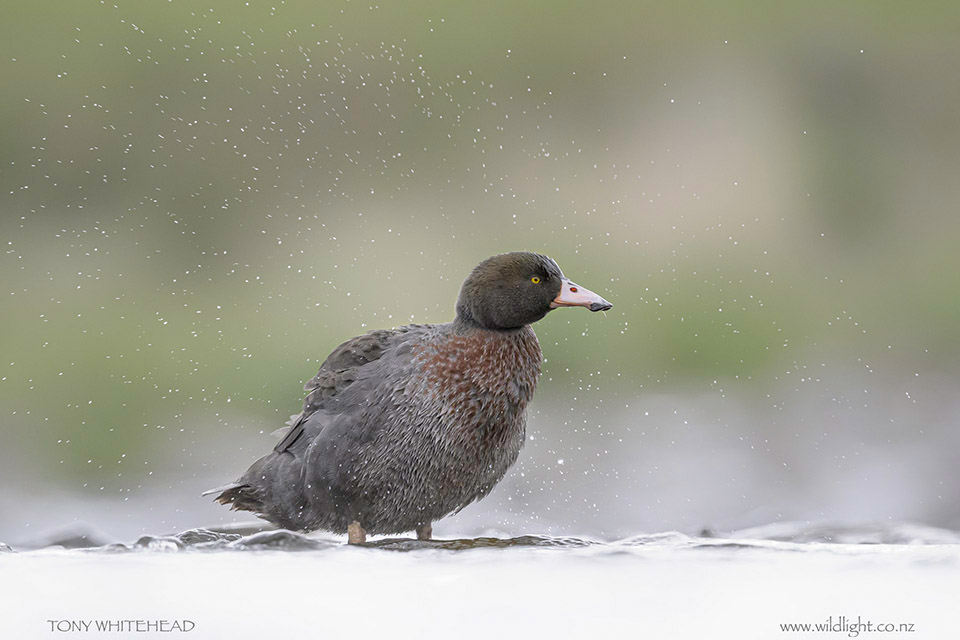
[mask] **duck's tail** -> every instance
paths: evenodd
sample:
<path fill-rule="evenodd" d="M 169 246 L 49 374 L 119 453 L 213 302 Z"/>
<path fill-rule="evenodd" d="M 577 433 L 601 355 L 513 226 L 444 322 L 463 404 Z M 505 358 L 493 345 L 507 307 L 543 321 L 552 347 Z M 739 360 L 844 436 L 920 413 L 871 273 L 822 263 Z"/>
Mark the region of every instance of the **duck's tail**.
<path fill-rule="evenodd" d="M 313 523 L 308 508 L 308 497 L 304 492 L 302 461 L 290 452 L 277 453 L 271 452 L 253 463 L 247 471 L 236 481 L 204 492 L 204 495 L 215 495 L 215 500 L 236 510 L 248 511 L 281 527 L 293 530 L 309 529 Z"/>
<path fill-rule="evenodd" d="M 250 511 L 259 514 L 263 513 L 264 507 L 262 499 L 257 491 L 250 485 L 239 482 L 234 482 L 202 492 L 201 497 L 216 494 L 215 501 L 221 504 L 230 506 L 232 510 L 239 510 Z"/>

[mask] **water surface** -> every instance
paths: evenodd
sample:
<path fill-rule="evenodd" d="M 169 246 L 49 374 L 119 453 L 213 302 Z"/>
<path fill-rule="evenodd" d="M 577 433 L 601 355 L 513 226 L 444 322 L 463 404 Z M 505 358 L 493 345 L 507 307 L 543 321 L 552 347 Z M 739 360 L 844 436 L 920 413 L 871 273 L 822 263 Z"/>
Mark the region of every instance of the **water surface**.
<path fill-rule="evenodd" d="M 50 638 L 52 633 L 48 620 L 185 619 L 196 624 L 190 638 L 332 637 L 528 637 L 583 638 L 606 632 L 632 638 L 772 638 L 788 636 L 777 626 L 786 622 L 823 622 L 828 616 L 911 623 L 917 631 L 910 638 L 948 638 L 957 621 L 954 612 L 960 592 L 960 536 L 957 532 L 908 524 L 849 526 L 778 524 L 725 534 L 645 533 L 613 541 L 540 535 L 504 536 L 419 541 L 407 538 L 378 538 L 363 546 L 347 546 L 340 538 L 273 531 L 192 529 L 171 535 L 144 536 L 136 541 L 84 545 L 73 537 L 74 549 L 59 545 L 30 549 L 4 547 L 0 554 L 0 597 L 10 610 L 0 621 L 3 637 Z M 89 631 L 71 637 L 120 637 L 115 633 Z M 168 637 L 172 634 L 137 633 L 133 637 Z"/>

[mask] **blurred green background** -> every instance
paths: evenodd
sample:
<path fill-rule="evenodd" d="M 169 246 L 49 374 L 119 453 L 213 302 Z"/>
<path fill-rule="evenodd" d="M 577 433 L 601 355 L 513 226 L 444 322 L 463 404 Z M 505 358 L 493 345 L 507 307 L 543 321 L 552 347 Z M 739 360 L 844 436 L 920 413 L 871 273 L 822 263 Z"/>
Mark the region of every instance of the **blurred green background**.
<path fill-rule="evenodd" d="M 233 478 L 272 444 L 268 434 L 299 408 L 302 384 L 336 344 L 369 328 L 450 320 L 460 282 L 474 264 L 492 253 L 525 248 L 553 255 L 569 276 L 616 303 L 606 315 L 559 311 L 536 326 L 547 357 L 524 461 L 496 495 L 452 526 L 538 527 L 609 534 L 645 527 L 745 526 L 782 518 L 912 519 L 958 525 L 956 388 L 960 375 L 960 215 L 960 4 L 944 2 L 472 3 L 266 2 L 108 2 L 6 2 L 0 30 L 0 236 L 2 240 L 0 536 L 11 538 L 76 518 L 121 532 L 192 526 L 235 516 L 196 498 L 196 491 Z"/>

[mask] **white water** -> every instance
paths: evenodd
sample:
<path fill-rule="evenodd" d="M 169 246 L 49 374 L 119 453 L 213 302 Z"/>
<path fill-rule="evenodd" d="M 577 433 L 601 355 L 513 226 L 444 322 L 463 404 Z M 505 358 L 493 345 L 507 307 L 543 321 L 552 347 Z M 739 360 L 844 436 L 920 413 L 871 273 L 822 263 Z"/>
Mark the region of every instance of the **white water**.
<path fill-rule="evenodd" d="M 615 542 L 583 545 L 582 541 L 542 539 L 503 548 L 477 548 L 459 551 L 402 543 L 405 553 L 381 548 L 353 548 L 322 538 L 315 550 L 295 552 L 270 549 L 278 540 L 267 540 L 240 551 L 196 551 L 163 539 L 127 551 L 50 549 L 0 554 L 0 600 L 7 605 L 0 621 L 2 638 L 100 637 L 285 638 L 595 638 L 603 634 L 627 638 L 735 638 L 826 637 L 955 638 L 960 615 L 960 549 L 955 532 L 905 525 L 810 531 L 779 525 L 719 538 L 698 538 L 672 533 L 639 536 Z M 88 621 L 126 619 L 187 619 L 197 626 L 189 633 L 55 632 L 48 620 Z M 780 623 L 824 622 L 826 618 L 914 624 L 914 633 L 783 632 Z M 897 540 L 905 544 L 869 544 L 873 540 Z M 833 538 L 841 543 L 797 541 Z M 287 546 L 301 537 L 285 538 Z"/>

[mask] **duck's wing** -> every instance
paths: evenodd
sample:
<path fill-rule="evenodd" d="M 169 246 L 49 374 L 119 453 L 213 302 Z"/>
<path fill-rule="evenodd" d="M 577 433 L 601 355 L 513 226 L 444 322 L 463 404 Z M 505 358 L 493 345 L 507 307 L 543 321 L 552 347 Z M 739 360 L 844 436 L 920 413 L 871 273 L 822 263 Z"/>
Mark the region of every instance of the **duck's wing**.
<path fill-rule="evenodd" d="M 376 330 L 353 338 L 339 345 L 326 359 L 321 366 L 316 376 L 307 382 L 304 387 L 308 394 L 305 399 L 303 409 L 300 414 L 292 416 L 287 428 L 280 430 L 281 438 L 274 450 L 279 453 L 288 450 L 304 433 L 304 425 L 308 418 L 327 405 L 355 381 L 362 367 L 379 359 L 401 335 L 422 327 L 419 325 L 409 325 L 393 329 Z"/>

